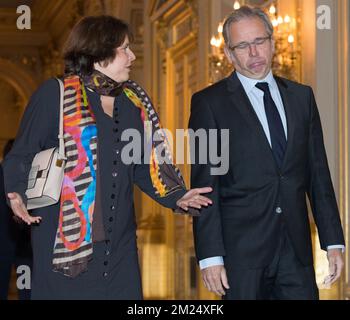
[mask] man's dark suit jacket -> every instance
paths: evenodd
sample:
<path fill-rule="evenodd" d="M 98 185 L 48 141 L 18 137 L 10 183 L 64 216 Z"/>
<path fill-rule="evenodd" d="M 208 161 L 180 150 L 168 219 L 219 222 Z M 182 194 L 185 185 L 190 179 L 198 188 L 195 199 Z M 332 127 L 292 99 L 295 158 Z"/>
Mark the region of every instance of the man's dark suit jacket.
<path fill-rule="evenodd" d="M 344 238 L 326 156 L 320 119 L 314 96 L 311 88 L 285 79 L 275 77 L 279 88 L 286 114 L 288 130 L 288 143 L 283 165 L 280 170 L 276 164 L 271 148 L 257 116 L 235 72 L 231 76 L 193 95 L 189 127 L 193 129 L 230 129 L 229 146 L 223 146 L 224 151 L 229 151 L 229 170 L 226 175 L 216 176 L 210 175 L 210 168 L 215 166 L 198 164 L 198 143 L 195 150 L 196 162 L 191 169 L 191 187 L 213 186 L 213 191 L 209 196 L 213 201 L 213 205 L 202 210 L 202 215 L 194 220 L 194 235 L 197 260 L 215 256 L 224 256 L 225 265 L 233 265 L 238 268 L 258 268 L 267 266 L 274 256 L 280 237 L 281 227 L 283 222 L 288 233 L 297 256 L 303 265 L 308 266 L 313 263 L 311 237 L 306 198 L 308 196 L 318 230 L 322 249 L 326 249 L 328 245 L 344 244 Z M 222 141 L 218 139 L 219 149 Z"/>

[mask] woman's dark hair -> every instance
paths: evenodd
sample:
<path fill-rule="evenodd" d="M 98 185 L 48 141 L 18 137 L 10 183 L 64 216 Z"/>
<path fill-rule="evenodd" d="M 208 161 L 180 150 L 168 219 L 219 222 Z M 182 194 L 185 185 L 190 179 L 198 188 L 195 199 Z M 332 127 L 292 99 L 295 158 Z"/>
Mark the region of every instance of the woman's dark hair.
<path fill-rule="evenodd" d="M 63 55 L 65 63 L 65 74 L 90 74 L 93 70 L 93 64 L 97 62 L 104 63 L 104 67 L 115 58 L 116 52 L 116 48 L 122 45 L 127 35 L 132 42 L 132 34 L 128 25 L 123 21 L 112 16 L 104 15 L 100 16 L 90 16 L 82 18 L 73 28 L 65 44 Z"/>

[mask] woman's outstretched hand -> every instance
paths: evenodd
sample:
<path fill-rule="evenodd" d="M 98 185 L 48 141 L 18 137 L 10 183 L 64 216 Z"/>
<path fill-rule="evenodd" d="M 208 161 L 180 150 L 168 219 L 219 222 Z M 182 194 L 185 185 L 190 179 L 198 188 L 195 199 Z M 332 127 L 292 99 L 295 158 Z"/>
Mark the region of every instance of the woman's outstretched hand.
<path fill-rule="evenodd" d="M 203 194 L 212 192 L 212 188 L 210 187 L 206 187 L 202 188 L 198 188 L 189 190 L 184 196 L 177 201 L 176 205 L 185 211 L 189 211 L 189 208 L 201 209 L 203 205 L 204 207 L 208 207 L 209 204 L 212 204 L 212 201 L 208 198 L 202 195 Z"/>
<path fill-rule="evenodd" d="M 33 223 L 38 223 L 41 221 L 41 217 L 36 217 L 30 216 L 24 204 L 21 196 L 17 193 L 13 192 L 14 193 L 8 193 L 8 197 L 10 201 L 11 207 L 12 210 L 15 215 L 16 216 L 20 218 L 29 225 Z"/>

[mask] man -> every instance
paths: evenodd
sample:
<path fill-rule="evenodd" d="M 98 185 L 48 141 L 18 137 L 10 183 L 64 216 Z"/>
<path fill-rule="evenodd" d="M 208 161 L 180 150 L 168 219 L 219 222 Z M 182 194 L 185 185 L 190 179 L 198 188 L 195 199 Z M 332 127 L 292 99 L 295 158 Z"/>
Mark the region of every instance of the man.
<path fill-rule="evenodd" d="M 211 291 L 227 299 L 319 299 L 313 266 L 312 247 L 306 200 L 308 194 L 319 235 L 322 249 L 327 250 L 330 274 L 325 281 L 330 284 L 339 279 L 343 265 L 344 238 L 326 156 L 319 115 L 313 93 L 311 88 L 288 80 L 272 76 L 271 65 L 274 52 L 273 28 L 267 15 L 259 9 L 244 6 L 232 13 L 224 23 L 225 54 L 236 70 L 231 76 L 193 95 L 189 127 L 195 131 L 199 129 L 229 129 L 229 149 L 230 165 L 228 173 L 222 176 L 211 175 L 210 170 L 214 165 L 197 164 L 201 150 L 195 149 L 196 162 L 191 169 L 192 187 L 208 185 L 213 187 L 211 207 L 202 209 L 202 215 L 194 220 L 195 247 L 205 286 Z"/>

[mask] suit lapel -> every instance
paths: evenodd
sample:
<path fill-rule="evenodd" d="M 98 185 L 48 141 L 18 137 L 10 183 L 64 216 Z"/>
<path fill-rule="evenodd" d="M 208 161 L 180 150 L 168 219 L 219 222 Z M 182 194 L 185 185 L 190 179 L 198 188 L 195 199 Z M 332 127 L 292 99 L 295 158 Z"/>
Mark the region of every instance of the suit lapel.
<path fill-rule="evenodd" d="M 267 155 L 275 166 L 277 171 L 277 166 L 270 145 L 263 128 L 245 91 L 242 85 L 237 76 L 235 71 L 231 76 L 227 78 L 227 82 L 230 99 L 232 104 L 240 113 L 244 118 L 252 131 L 255 133 L 262 145 L 264 145 L 264 149 Z"/>
<path fill-rule="evenodd" d="M 291 155 L 294 137 L 295 129 L 295 114 L 293 111 L 293 106 L 297 104 L 295 96 L 288 87 L 287 83 L 281 78 L 275 77 L 281 96 L 286 115 L 287 123 L 287 131 L 288 135 L 287 142 L 287 147 L 282 166 L 282 172 L 285 167 L 287 163 L 288 159 Z"/>

